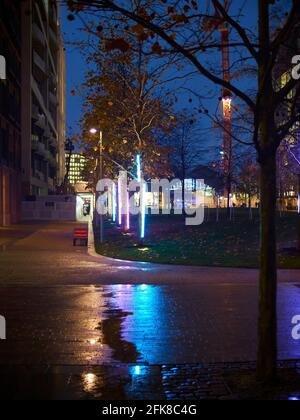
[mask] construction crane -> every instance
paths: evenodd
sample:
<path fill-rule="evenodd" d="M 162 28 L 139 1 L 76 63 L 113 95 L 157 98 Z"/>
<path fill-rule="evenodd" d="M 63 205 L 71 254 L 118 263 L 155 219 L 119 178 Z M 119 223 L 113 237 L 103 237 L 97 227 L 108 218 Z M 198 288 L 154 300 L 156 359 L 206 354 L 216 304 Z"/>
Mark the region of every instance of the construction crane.
<path fill-rule="evenodd" d="M 223 144 L 221 153 L 222 157 L 221 162 L 221 168 L 224 174 L 224 197 L 227 198 L 227 207 L 230 208 L 230 199 L 232 187 L 233 169 L 232 137 L 232 95 L 230 91 L 225 88 L 222 91 L 222 101 L 223 123 Z M 222 77 L 224 81 L 231 82 L 230 59 L 230 52 L 229 43 L 230 29 L 228 23 L 224 21 L 223 17 L 217 8 L 214 8 L 214 17 L 208 18 L 205 24 L 206 30 L 212 32 L 215 30 L 219 30 L 221 35 L 222 67 Z M 227 11 L 229 10 L 229 6 L 230 0 L 224 0 L 223 8 Z M 207 15 L 209 15 L 211 0 L 208 0 Z"/>

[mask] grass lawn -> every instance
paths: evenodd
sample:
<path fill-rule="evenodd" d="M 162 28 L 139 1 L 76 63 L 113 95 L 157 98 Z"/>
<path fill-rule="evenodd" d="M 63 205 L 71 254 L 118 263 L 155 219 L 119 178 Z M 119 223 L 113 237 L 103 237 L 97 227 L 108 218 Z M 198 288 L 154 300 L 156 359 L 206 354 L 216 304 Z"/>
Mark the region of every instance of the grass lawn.
<path fill-rule="evenodd" d="M 234 221 L 228 221 L 225 210 L 221 212 L 220 221 L 216 223 L 216 210 L 206 210 L 205 221 L 202 225 L 189 227 L 185 225 L 183 217 L 174 215 L 164 216 L 147 216 L 146 231 L 146 238 L 142 244 L 138 238 L 138 219 L 132 220 L 132 230 L 130 234 L 126 234 L 119 228 L 107 222 L 105 228 L 106 243 L 101 247 L 98 240 L 99 236 L 98 230 L 95 231 L 97 253 L 114 258 L 129 260 L 173 264 L 203 266 L 244 267 L 254 268 L 258 266 L 259 240 L 259 220 L 258 211 L 254 210 L 254 218 L 249 221 L 249 214 L 247 209 L 235 209 Z M 297 221 L 298 215 L 294 213 L 285 213 L 277 219 L 278 233 L 278 267 L 283 268 L 300 268 L 300 255 L 288 255 L 279 250 L 295 246 L 297 235 Z"/>

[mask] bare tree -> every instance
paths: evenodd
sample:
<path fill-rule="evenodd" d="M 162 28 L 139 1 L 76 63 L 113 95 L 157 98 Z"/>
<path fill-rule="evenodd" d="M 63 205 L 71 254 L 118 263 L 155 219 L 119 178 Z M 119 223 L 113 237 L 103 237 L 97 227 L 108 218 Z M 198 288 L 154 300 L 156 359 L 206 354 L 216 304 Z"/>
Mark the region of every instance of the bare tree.
<path fill-rule="evenodd" d="M 176 177 L 180 179 L 182 183 L 182 208 L 185 209 L 185 195 L 186 181 L 187 177 L 191 171 L 199 161 L 201 154 L 199 147 L 199 131 L 197 122 L 193 116 L 189 115 L 185 112 L 177 115 L 176 122 L 176 126 L 169 137 L 166 139 L 165 144 L 170 148 L 170 159 L 171 167 Z"/>
<path fill-rule="evenodd" d="M 239 191 L 247 196 L 248 201 L 247 206 L 248 204 L 250 218 L 252 218 L 252 203 L 251 201 L 253 196 L 257 195 L 259 191 L 259 179 L 258 166 L 256 162 L 251 159 L 247 158 L 242 162 L 240 166 L 240 170 L 238 174 L 237 183 Z"/>

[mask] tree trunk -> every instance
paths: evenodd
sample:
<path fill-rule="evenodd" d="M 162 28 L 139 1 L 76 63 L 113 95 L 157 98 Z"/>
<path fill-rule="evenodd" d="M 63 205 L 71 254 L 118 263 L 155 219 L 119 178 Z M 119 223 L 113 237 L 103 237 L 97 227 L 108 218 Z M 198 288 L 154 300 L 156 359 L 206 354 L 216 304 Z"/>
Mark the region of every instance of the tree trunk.
<path fill-rule="evenodd" d="M 259 137 L 260 191 L 261 200 L 260 213 L 261 230 L 260 235 L 261 242 L 260 257 L 259 304 L 258 341 L 257 374 L 259 380 L 265 383 L 272 382 L 276 379 L 277 369 L 277 278 L 276 255 L 276 165 L 275 115 L 274 94 L 270 62 L 272 55 L 270 44 L 270 32 L 269 11 L 270 3 L 263 0 L 258 0 L 259 8 L 259 86 L 258 119 Z"/>
<path fill-rule="evenodd" d="M 259 314 L 258 337 L 259 337 L 257 371 L 259 380 L 266 382 L 272 381 L 276 378 L 277 356 L 277 279 L 276 256 L 276 159 L 275 154 L 271 154 L 264 159 L 261 163 L 260 170 L 260 180 L 261 202 L 260 212 L 261 220 L 261 244 L 260 267 L 259 302 Z"/>
<path fill-rule="evenodd" d="M 297 214 L 297 247 L 299 253 L 300 251 L 300 215 L 298 212 Z"/>

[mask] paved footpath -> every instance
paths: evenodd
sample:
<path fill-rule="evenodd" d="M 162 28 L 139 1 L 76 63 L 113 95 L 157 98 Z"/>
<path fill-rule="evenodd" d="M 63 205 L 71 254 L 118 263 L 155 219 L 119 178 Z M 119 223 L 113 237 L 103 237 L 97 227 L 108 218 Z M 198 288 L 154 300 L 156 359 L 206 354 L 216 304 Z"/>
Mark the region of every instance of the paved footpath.
<path fill-rule="evenodd" d="M 11 398 L 25 391 L 24 378 L 28 378 L 28 390 L 37 397 L 46 394 L 50 397 L 89 398 L 107 397 L 105 389 L 119 398 L 131 396 L 174 397 L 174 386 L 182 378 L 184 394 L 200 398 L 199 389 L 206 396 L 218 397 L 227 395 L 222 378 L 214 380 L 208 379 L 215 370 L 207 366 L 228 362 L 232 365 L 255 360 L 257 305 L 257 270 L 165 266 L 117 261 L 88 254 L 86 248 L 72 247 L 72 233 L 75 223 L 34 225 L 12 230 L 13 234 L 0 230 L 0 237 L 6 245 L 0 249 L 0 314 L 7 318 L 7 341 L 0 341 L 0 372 L 1 382 Z M 279 347 L 281 359 L 300 359 L 300 342 L 293 341 L 291 335 L 293 315 L 300 314 L 300 270 L 279 271 Z M 33 383 L 43 375 L 47 375 L 50 385 L 43 389 Z M 51 386 L 54 377 L 61 378 L 61 384 L 55 379 L 55 386 Z M 125 382 L 119 387 L 121 376 Z M 181 366 L 188 366 L 192 369 L 185 370 Z M 169 382 L 173 376 L 178 379 Z"/>

